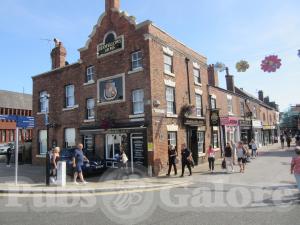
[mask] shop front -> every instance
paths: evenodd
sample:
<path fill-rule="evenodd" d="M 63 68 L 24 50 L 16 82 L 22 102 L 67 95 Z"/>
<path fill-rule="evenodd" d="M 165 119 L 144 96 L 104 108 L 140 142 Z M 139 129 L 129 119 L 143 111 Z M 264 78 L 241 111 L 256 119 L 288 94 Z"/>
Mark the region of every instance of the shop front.
<path fill-rule="evenodd" d="M 273 144 L 275 139 L 275 132 L 276 128 L 275 126 L 265 125 L 263 127 L 263 141 L 264 145 Z"/>
<path fill-rule="evenodd" d="M 252 140 L 253 138 L 258 146 L 259 147 L 261 147 L 263 144 L 263 140 L 262 127 L 263 129 L 262 122 L 259 120 L 252 120 L 253 134 Z"/>
<path fill-rule="evenodd" d="M 224 136 L 225 144 L 227 143 L 231 143 L 231 142 L 235 143 L 239 141 L 239 122 L 238 118 L 232 117 L 221 117 L 220 120 Z"/>
<path fill-rule="evenodd" d="M 251 140 L 252 136 L 252 121 L 250 120 L 239 120 L 240 132 L 240 142 L 241 140 L 244 144 L 248 144 Z"/>

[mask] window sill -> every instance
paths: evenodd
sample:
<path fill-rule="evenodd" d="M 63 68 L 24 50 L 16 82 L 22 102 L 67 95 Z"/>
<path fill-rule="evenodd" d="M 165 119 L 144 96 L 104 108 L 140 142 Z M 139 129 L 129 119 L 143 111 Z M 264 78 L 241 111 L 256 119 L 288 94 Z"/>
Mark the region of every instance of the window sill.
<path fill-rule="evenodd" d="M 168 71 L 164 71 L 164 74 L 172 77 L 175 77 L 175 74 Z"/>
<path fill-rule="evenodd" d="M 235 115 L 231 112 L 229 112 L 228 114 L 229 116 L 233 116 Z"/>
<path fill-rule="evenodd" d="M 144 118 L 145 116 L 144 112 L 143 114 L 141 114 L 129 115 L 130 120 L 131 119 L 136 118 Z"/>
<path fill-rule="evenodd" d="M 202 87 L 202 84 L 197 82 L 194 82 L 194 85 L 197 86 Z"/>
<path fill-rule="evenodd" d="M 42 154 L 44 155 L 36 155 L 36 158 L 46 158 L 46 154 Z"/>
<path fill-rule="evenodd" d="M 201 115 L 202 116 L 198 116 L 197 114 L 196 119 L 205 119 L 205 117 Z"/>
<path fill-rule="evenodd" d="M 84 120 L 84 123 L 88 123 L 95 122 L 95 119 L 88 119 Z"/>
<path fill-rule="evenodd" d="M 169 118 L 178 118 L 178 115 L 176 114 L 171 114 L 167 113 L 166 117 Z"/>
<path fill-rule="evenodd" d="M 79 108 L 79 105 L 74 105 L 73 107 L 65 108 L 62 109 L 62 111 L 69 111 Z"/>
<path fill-rule="evenodd" d="M 83 84 L 83 86 L 87 86 L 90 85 L 95 84 L 95 81 L 93 80 L 91 80 Z"/>
<path fill-rule="evenodd" d="M 140 72 L 144 71 L 145 70 L 141 67 L 136 69 L 135 69 L 131 71 L 128 71 L 128 75 Z"/>

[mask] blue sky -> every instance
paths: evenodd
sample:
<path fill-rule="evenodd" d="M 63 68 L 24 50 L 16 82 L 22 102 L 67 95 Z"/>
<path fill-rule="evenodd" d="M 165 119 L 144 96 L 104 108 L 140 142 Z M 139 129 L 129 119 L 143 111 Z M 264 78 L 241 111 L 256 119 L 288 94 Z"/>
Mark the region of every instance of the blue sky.
<path fill-rule="evenodd" d="M 230 73 L 234 75 L 236 86 L 241 87 L 254 95 L 261 89 L 280 105 L 281 110 L 292 104 L 300 103 L 300 59 L 297 55 L 297 51 L 300 47 L 300 0 L 294 0 L 193 0 L 121 0 L 121 8 L 137 18 L 138 23 L 149 18 L 157 25 L 179 40 L 202 54 L 208 58 L 208 63 L 223 62 L 230 68 Z M 32 89 L 32 83 L 31 76 L 50 70 L 50 52 L 51 44 L 41 39 L 52 39 L 56 37 L 62 40 L 68 52 L 67 59 L 70 63 L 77 61 L 79 57 L 78 48 L 83 47 L 98 18 L 104 10 L 104 0 L 47 0 L 1 0 L 0 17 L 0 47 L 2 51 L 0 55 L 1 77 L 0 89 L 8 90 L 31 93 Z M 282 60 L 282 68 L 275 73 L 265 73 L 260 70 L 260 63 L 264 56 L 277 53 Z M 236 73 L 235 63 L 242 59 L 248 60 L 251 69 L 244 73 Z M 224 73 L 219 73 L 221 86 L 225 87 Z"/>

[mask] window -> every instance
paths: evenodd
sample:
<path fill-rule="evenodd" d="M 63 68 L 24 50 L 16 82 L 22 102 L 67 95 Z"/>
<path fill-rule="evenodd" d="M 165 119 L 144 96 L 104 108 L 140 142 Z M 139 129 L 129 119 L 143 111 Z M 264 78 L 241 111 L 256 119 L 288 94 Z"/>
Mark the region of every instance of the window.
<path fill-rule="evenodd" d="M 86 135 L 88 136 L 84 136 L 84 148 L 88 151 L 94 151 L 94 137 L 91 135 Z"/>
<path fill-rule="evenodd" d="M 266 116 L 264 112 L 263 114 L 263 121 L 267 120 L 266 119 Z"/>
<path fill-rule="evenodd" d="M 134 90 L 132 93 L 133 110 L 133 114 L 136 115 L 136 114 L 140 114 L 144 113 L 144 93 L 143 89 L 137 89 L 139 90 Z"/>
<path fill-rule="evenodd" d="M 2 130 L 1 139 L 2 137 L 2 142 L 5 143 L 6 141 L 6 130 Z"/>
<path fill-rule="evenodd" d="M 120 149 L 122 142 L 122 135 L 120 134 L 107 134 L 106 137 L 106 159 L 115 159 L 117 154 L 119 155 L 120 153 Z"/>
<path fill-rule="evenodd" d="M 76 133 L 75 128 L 66 128 L 65 131 L 65 147 L 68 148 L 75 147 L 76 145 L 76 140 L 75 142 L 76 137 Z"/>
<path fill-rule="evenodd" d="M 168 132 L 168 146 L 172 145 L 175 146 L 176 149 L 177 145 L 177 132 Z"/>
<path fill-rule="evenodd" d="M 201 84 L 200 70 L 195 68 L 193 70 L 194 78 L 194 82 L 197 84 Z"/>
<path fill-rule="evenodd" d="M 210 105 L 211 109 L 216 109 L 217 105 L 216 107 L 216 98 L 215 98 L 212 96 L 210 96 Z"/>
<path fill-rule="evenodd" d="M 46 91 L 42 91 L 41 93 L 40 91 L 40 112 L 43 112 L 44 113 L 48 111 L 49 104 L 48 93 Z"/>
<path fill-rule="evenodd" d="M 164 71 L 168 73 L 172 73 L 173 71 L 173 57 L 166 54 L 164 54 Z"/>
<path fill-rule="evenodd" d="M 10 142 L 13 142 L 14 140 L 14 130 L 11 130 L 10 133 Z"/>
<path fill-rule="evenodd" d="M 241 116 L 244 116 L 245 114 L 245 106 L 244 102 L 240 102 L 240 112 Z"/>
<path fill-rule="evenodd" d="M 205 136 L 205 132 L 199 131 L 198 130 L 197 135 L 198 150 L 198 154 L 202 154 L 204 151 L 204 144 Z"/>
<path fill-rule="evenodd" d="M 213 148 L 218 148 L 219 147 L 218 132 L 219 131 L 213 131 L 212 134 L 212 142 Z"/>
<path fill-rule="evenodd" d="M 39 133 L 39 154 L 42 155 L 47 153 L 47 130 L 40 130 Z"/>
<path fill-rule="evenodd" d="M 231 96 L 227 96 L 227 101 L 228 113 L 232 114 L 233 112 L 232 97 Z"/>
<path fill-rule="evenodd" d="M 257 117 L 257 110 L 255 105 L 253 108 L 253 116 L 255 120 Z"/>
<path fill-rule="evenodd" d="M 92 81 L 93 81 L 94 75 L 94 70 L 95 72 L 94 66 L 89 66 L 86 70 L 86 80 L 87 82 Z"/>
<path fill-rule="evenodd" d="M 166 93 L 167 109 L 167 113 L 172 114 L 176 114 L 175 103 L 175 89 L 176 88 L 172 87 L 167 86 L 166 89 Z"/>
<path fill-rule="evenodd" d="M 86 102 L 86 111 L 87 119 L 94 119 L 95 117 L 95 109 L 94 111 L 95 105 L 95 100 L 91 98 L 89 99 L 87 99 Z"/>
<path fill-rule="evenodd" d="M 65 92 L 66 96 L 65 103 L 67 108 L 73 107 L 75 104 L 74 89 L 74 85 L 69 85 L 65 87 Z"/>
<path fill-rule="evenodd" d="M 203 116 L 202 101 L 202 96 L 198 94 L 196 94 L 196 115 L 201 117 L 202 116 Z"/>
<path fill-rule="evenodd" d="M 132 69 L 133 71 L 138 69 L 142 68 L 142 51 L 138 51 L 133 53 L 132 54 Z"/>

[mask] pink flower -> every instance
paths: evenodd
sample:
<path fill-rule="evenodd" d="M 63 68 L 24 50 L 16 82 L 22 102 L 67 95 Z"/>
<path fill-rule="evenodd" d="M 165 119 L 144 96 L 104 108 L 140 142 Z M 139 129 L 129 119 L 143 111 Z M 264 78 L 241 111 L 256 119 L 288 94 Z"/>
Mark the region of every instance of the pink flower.
<path fill-rule="evenodd" d="M 272 55 L 265 57 L 266 58 L 262 61 L 261 68 L 264 72 L 276 72 L 276 70 L 280 68 L 282 64 L 281 63 L 281 59 L 279 59 L 277 55 Z"/>

